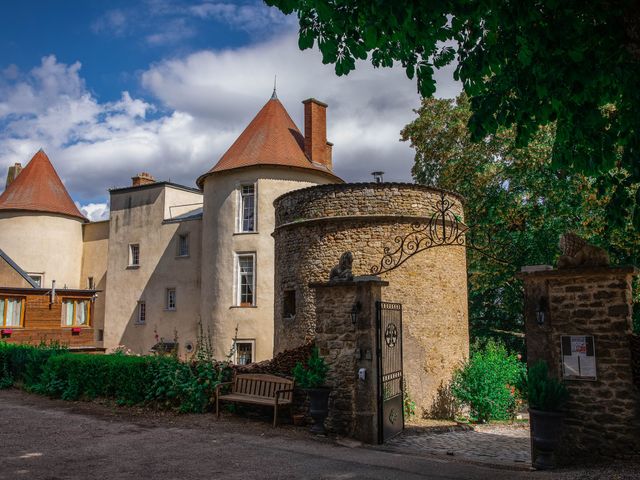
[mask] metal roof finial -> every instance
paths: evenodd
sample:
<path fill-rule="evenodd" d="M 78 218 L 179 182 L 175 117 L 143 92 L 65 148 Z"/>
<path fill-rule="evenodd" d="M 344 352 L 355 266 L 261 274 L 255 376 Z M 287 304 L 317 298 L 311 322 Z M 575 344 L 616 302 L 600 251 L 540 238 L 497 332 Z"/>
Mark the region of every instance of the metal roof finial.
<path fill-rule="evenodd" d="M 271 95 L 271 100 L 275 100 L 278 99 L 276 91 L 276 89 L 277 75 L 274 75 L 274 86 L 272 96 Z"/>

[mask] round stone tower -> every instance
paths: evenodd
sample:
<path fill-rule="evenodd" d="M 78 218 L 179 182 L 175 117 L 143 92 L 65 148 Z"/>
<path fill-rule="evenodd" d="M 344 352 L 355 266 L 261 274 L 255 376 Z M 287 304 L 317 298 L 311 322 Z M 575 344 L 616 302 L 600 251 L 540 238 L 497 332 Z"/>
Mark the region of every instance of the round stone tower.
<path fill-rule="evenodd" d="M 439 398 L 453 371 L 469 352 L 466 257 L 465 248 L 459 245 L 433 247 L 410 256 L 384 255 L 393 252 L 405 243 L 405 252 L 411 252 L 411 242 L 418 226 L 427 223 L 442 207 L 443 200 L 451 205 L 449 213 L 461 223 L 464 218 L 462 199 L 456 194 L 413 184 L 385 183 L 322 185 L 282 194 L 275 202 L 275 353 L 297 346 L 315 337 L 315 311 L 314 292 L 308 283 L 328 281 L 331 268 L 337 264 L 341 254 L 346 251 L 353 252 L 353 275 L 368 275 L 382 271 L 381 278 L 389 282 L 389 286 L 383 289 L 383 300 L 403 304 L 403 361 L 407 389 L 412 399 L 417 403 L 419 415 L 436 413 Z"/>

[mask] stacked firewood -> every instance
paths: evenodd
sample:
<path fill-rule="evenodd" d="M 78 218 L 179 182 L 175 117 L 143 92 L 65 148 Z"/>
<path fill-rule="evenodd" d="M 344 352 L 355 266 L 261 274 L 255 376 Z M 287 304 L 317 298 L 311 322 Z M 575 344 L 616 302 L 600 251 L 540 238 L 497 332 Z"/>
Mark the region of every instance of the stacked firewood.
<path fill-rule="evenodd" d="M 298 362 L 305 364 L 310 356 L 314 347 L 314 343 L 309 343 L 294 349 L 286 350 L 278 354 L 272 359 L 246 365 L 238 365 L 234 367 L 237 373 L 265 373 L 277 375 L 291 376 L 293 369 Z"/>

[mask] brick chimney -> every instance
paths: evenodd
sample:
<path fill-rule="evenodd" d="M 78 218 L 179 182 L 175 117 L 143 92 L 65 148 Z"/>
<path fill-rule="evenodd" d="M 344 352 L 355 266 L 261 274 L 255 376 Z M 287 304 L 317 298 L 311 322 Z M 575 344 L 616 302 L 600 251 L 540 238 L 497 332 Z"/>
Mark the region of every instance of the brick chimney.
<path fill-rule="evenodd" d="M 332 148 L 333 144 L 327 141 L 326 126 L 326 114 L 327 104 L 312 98 L 303 101 L 304 107 L 304 137 L 305 135 L 304 147 L 305 153 L 311 162 L 325 167 L 329 170 L 332 170 Z"/>
<path fill-rule="evenodd" d="M 22 167 L 21 163 L 16 163 L 12 166 L 9 166 L 6 180 L 5 189 L 15 180 L 20 173 L 22 169 Z"/>
<path fill-rule="evenodd" d="M 148 184 L 155 183 L 155 181 L 154 177 L 150 174 L 146 172 L 142 172 L 137 175 L 133 177 L 132 178 L 132 186 L 139 186 Z"/>

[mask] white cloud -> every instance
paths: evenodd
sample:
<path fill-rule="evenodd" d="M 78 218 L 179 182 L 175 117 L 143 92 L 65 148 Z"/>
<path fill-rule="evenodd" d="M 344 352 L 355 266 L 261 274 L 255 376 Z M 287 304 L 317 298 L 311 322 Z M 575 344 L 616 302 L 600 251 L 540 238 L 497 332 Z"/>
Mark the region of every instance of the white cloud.
<path fill-rule="evenodd" d="M 414 153 L 407 144 L 399 142 L 399 131 L 416 116 L 411 110 L 420 106 L 415 82 L 407 79 L 401 69 L 374 69 L 364 61 L 347 77 L 336 77 L 332 66 L 322 65 L 319 52 L 298 50 L 296 35 L 291 33 L 264 42 L 231 50 L 197 52 L 184 57 L 165 60 L 153 65 L 141 75 L 141 85 L 155 99 L 150 103 L 123 91 L 119 101 L 100 103 L 90 92 L 81 76 L 81 63 L 66 65 L 49 56 L 29 72 L 20 72 L 13 68 L 0 79 L 0 182 L 4 181 L 7 166 L 15 162 L 26 163 L 40 146 L 45 149 L 73 197 L 81 203 L 85 213 L 93 218 L 103 218 L 108 198 L 107 188 L 129 184 L 131 175 L 147 170 L 158 179 L 193 185 L 198 176 L 212 167 L 270 96 L 274 75 L 278 74 L 278 95 L 298 126 L 303 127 L 303 98 L 315 97 L 328 103 L 328 137 L 334 144 L 334 165 L 337 174 L 349 181 L 370 180 L 370 171 L 385 170 L 387 180 L 409 180 Z M 440 91 L 449 96 L 456 94 L 460 88 L 449 81 L 442 83 Z"/>
<path fill-rule="evenodd" d="M 242 4 L 225 2 L 207 1 L 190 7 L 189 10 L 193 15 L 203 19 L 214 19 L 225 23 L 234 28 L 244 30 L 251 33 L 255 33 L 270 30 L 284 26 L 292 27 L 297 25 L 297 19 L 293 16 L 284 16 L 277 8 L 268 6 L 260 1 L 254 1 Z"/>
<path fill-rule="evenodd" d="M 109 219 L 109 207 L 107 203 L 90 203 L 83 206 L 76 202 L 76 206 L 80 209 L 81 213 L 85 215 L 89 220 L 94 221 L 100 221 Z"/>

